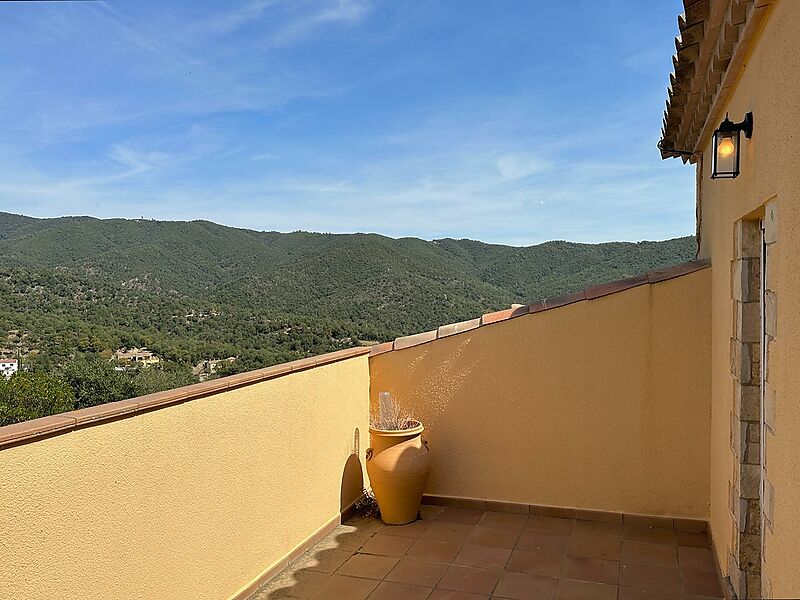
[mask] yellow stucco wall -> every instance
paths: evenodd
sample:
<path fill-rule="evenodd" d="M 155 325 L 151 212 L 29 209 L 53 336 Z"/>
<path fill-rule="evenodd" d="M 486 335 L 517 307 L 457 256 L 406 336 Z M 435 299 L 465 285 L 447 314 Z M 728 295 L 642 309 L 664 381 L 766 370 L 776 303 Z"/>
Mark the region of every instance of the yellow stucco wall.
<path fill-rule="evenodd" d="M 380 391 L 390 391 L 424 423 L 434 461 L 427 492 L 442 495 L 656 515 L 707 518 L 709 498 L 709 380 L 709 269 L 653 285 L 645 285 L 612 295 L 498 323 L 408 349 L 371 357 L 371 397 L 374 404 Z"/>
<path fill-rule="evenodd" d="M 365 356 L 325 365 L 245 387 L 0 451 L 0 598 L 8 600 L 62 599 L 227 599 L 339 514 L 341 506 L 354 500 L 363 472 L 353 455 L 361 457 L 368 442 L 368 362 Z"/>
<path fill-rule="evenodd" d="M 734 257 L 734 223 L 761 209 L 770 198 L 778 202 L 778 241 L 770 251 L 770 285 L 777 293 L 777 338 L 771 346 L 769 379 L 776 389 L 776 433 L 767 438 L 767 462 L 769 477 L 774 485 L 774 533 L 767 531 L 765 543 L 766 573 L 774 597 L 797 597 L 800 593 L 800 415 L 800 312 L 795 309 L 800 301 L 800 115 L 798 103 L 800 96 L 800 1 L 781 0 L 770 14 L 725 109 L 734 121 L 740 121 L 748 110 L 755 114 L 754 138 L 744 142 L 740 177 L 734 180 L 710 180 L 711 143 L 705 144 L 703 178 L 701 186 L 701 256 L 712 258 L 712 390 L 711 525 L 723 570 L 727 569 L 726 560 L 732 537 L 732 520 L 728 506 L 728 485 L 734 465 L 730 447 L 730 416 L 733 400 L 733 381 L 730 370 L 730 341 L 733 325 L 730 264 Z"/>

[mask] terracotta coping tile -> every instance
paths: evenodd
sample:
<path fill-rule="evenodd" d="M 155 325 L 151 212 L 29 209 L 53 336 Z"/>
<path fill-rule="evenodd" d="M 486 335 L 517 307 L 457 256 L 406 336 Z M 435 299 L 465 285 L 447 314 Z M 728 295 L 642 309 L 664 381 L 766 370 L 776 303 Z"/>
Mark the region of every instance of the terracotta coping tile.
<path fill-rule="evenodd" d="M 530 310 L 528 305 L 515 304 L 511 306 L 512 311 L 510 317 L 511 318 L 516 318 L 516 317 L 529 314 Z"/>
<path fill-rule="evenodd" d="M 138 407 L 138 402 L 134 399 L 128 399 L 99 405 L 73 411 L 67 414 L 76 419 L 76 425 L 80 425 L 99 420 L 104 420 L 136 411 Z"/>
<path fill-rule="evenodd" d="M 568 294 L 553 298 L 548 298 L 542 301 L 546 310 L 549 309 L 568 305 L 577 302 L 581 301 L 586 299 L 586 295 L 585 290 L 581 290 L 581 291 Z"/>
<path fill-rule="evenodd" d="M 437 331 L 437 337 L 441 338 L 471 330 L 481 326 L 481 317 L 469 320 L 441 326 Z"/>
<path fill-rule="evenodd" d="M 585 289 L 586 299 L 593 299 L 629 289 L 648 283 L 648 275 L 641 275 L 634 277 L 628 278 L 602 284 Z"/>
<path fill-rule="evenodd" d="M 547 309 L 546 304 L 546 300 L 542 300 L 528 305 L 529 313 L 534 313 L 543 311 Z"/>
<path fill-rule="evenodd" d="M 479 318 L 440 326 L 437 330 L 398 338 L 393 343 L 389 342 L 372 347 L 371 356 L 382 354 L 391 350 L 397 350 L 411 347 L 437 339 L 446 337 L 527 314 L 536 313 L 582 301 L 601 297 L 642 285 L 671 279 L 709 267 L 711 262 L 704 259 L 667 267 L 646 274 L 601 284 L 579 291 L 552 298 L 548 298 L 527 305 L 513 304 L 510 308 L 484 314 Z"/>
<path fill-rule="evenodd" d="M 377 344 L 371 347 L 369 356 L 375 356 L 393 350 L 394 345 L 394 341 Z"/>
<path fill-rule="evenodd" d="M 481 316 L 481 325 L 485 325 L 509 319 L 514 310 L 515 309 L 510 308 L 485 314 Z"/>
<path fill-rule="evenodd" d="M 710 267 L 711 265 L 710 260 L 706 259 L 701 259 L 693 261 L 671 266 L 652 271 L 647 274 L 649 283 L 655 283 L 671 279 Z"/>
<path fill-rule="evenodd" d="M 408 348 L 424 343 L 435 340 L 437 336 L 437 331 L 435 330 L 397 338 L 394 340 L 394 349 L 397 350 Z"/>
<path fill-rule="evenodd" d="M 55 432 L 73 429 L 76 424 L 76 419 L 72 417 L 70 413 L 63 414 L 44 417 L 10 425 L 0 427 L 0 446 L 9 445 L 24 440 L 41 437 L 48 435 Z"/>
<path fill-rule="evenodd" d="M 139 412 L 163 407 L 220 392 L 225 390 L 256 383 L 294 372 L 343 360 L 369 354 L 370 347 L 355 347 L 252 371 L 121 401 L 54 415 L 7 426 L 0 427 L 0 448 L 23 441 L 29 441 L 49 435 L 55 432 L 64 432 L 72 429 L 79 425 L 98 424 L 122 416 L 132 416 Z"/>

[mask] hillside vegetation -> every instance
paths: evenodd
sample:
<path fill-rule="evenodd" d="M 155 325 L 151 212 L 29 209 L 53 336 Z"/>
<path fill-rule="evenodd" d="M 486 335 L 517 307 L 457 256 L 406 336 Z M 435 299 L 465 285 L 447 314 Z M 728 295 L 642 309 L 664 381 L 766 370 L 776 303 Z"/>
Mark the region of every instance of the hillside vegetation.
<path fill-rule="evenodd" d="M 27 357 L 33 367 L 50 371 L 83 354 L 107 355 L 120 346 L 146 346 L 171 362 L 187 365 L 210 358 L 239 357 L 232 369 L 250 369 L 370 341 L 385 340 L 475 316 L 516 303 L 525 303 L 694 258 L 694 239 L 689 237 L 658 242 L 585 244 L 556 241 L 529 247 L 514 247 L 451 239 L 428 241 L 412 238 L 394 239 L 374 234 L 335 235 L 331 234 L 259 232 L 221 226 L 207 221 L 171 222 L 74 217 L 37 219 L 0 212 L 0 333 L 5 333 L 4 355 Z"/>

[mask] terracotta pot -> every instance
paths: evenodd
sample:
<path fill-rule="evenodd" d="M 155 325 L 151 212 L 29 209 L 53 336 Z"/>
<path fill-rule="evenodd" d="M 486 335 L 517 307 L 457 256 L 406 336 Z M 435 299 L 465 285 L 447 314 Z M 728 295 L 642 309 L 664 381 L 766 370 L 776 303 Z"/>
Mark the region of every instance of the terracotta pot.
<path fill-rule="evenodd" d="M 416 427 L 403 430 L 381 430 L 370 428 L 370 434 L 372 447 L 367 450 L 367 470 L 372 488 L 379 506 L 382 520 L 387 524 L 398 525 L 409 523 L 417 518 L 421 500 L 431 468 L 429 452 L 426 444 L 421 437 L 424 427 L 419 423 Z"/>

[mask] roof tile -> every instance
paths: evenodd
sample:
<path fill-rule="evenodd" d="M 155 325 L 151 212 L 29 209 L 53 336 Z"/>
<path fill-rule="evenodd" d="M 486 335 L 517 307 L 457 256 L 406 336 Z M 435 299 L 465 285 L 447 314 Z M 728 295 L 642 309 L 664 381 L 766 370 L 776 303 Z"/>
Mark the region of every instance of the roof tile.
<path fill-rule="evenodd" d="M 469 320 L 450 324 L 439 327 L 437 331 L 437 337 L 442 338 L 474 329 L 481 325 L 481 317 Z"/>
<path fill-rule="evenodd" d="M 648 283 L 648 275 L 642 275 L 634 277 L 628 278 L 602 284 L 585 289 L 586 298 L 591 300 L 617 292 L 622 291 Z"/>
<path fill-rule="evenodd" d="M 577 292 L 572 293 L 553 298 L 546 298 L 543 302 L 545 309 L 549 309 L 564 306 L 587 299 L 585 289 Z"/>
<path fill-rule="evenodd" d="M 437 331 L 435 330 L 397 338 L 394 342 L 394 349 L 397 350 L 408 348 L 424 343 L 435 340 L 437 336 Z"/>
<path fill-rule="evenodd" d="M 701 259 L 676 265 L 672 265 L 664 268 L 652 271 L 647 275 L 649 283 L 655 283 L 667 280 L 707 268 L 711 266 L 710 260 L 706 259 Z"/>
<path fill-rule="evenodd" d="M 62 414 L 44 417 L 23 422 L 0 427 L 0 446 L 8 445 L 34 437 L 40 437 L 61 431 L 72 429 L 76 426 L 76 419 L 71 416 L 71 412 Z"/>
<path fill-rule="evenodd" d="M 134 399 L 128 399 L 94 406 L 73 411 L 68 414 L 75 419 L 78 426 L 100 420 L 105 420 L 126 414 L 134 412 L 138 409 L 138 402 Z"/>
<path fill-rule="evenodd" d="M 381 343 L 371 346 L 369 356 L 375 356 L 393 350 L 394 341 L 387 342 Z"/>
<path fill-rule="evenodd" d="M 502 310 L 493 312 L 482 315 L 481 320 L 481 325 L 485 325 L 509 319 L 514 311 L 514 309 L 512 308 Z"/>

